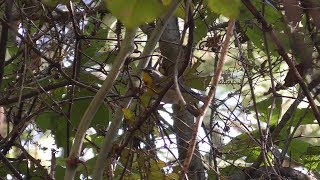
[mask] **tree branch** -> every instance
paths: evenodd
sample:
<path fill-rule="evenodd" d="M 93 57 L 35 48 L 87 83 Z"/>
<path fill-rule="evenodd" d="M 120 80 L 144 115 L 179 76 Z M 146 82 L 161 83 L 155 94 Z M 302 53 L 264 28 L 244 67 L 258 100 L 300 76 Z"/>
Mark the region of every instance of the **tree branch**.
<path fill-rule="evenodd" d="M 23 179 L 18 171 L 10 162 L 4 155 L 0 150 L 0 160 L 4 163 L 6 167 L 8 167 L 13 174 L 17 179 L 21 180 Z"/>
<path fill-rule="evenodd" d="M 242 0 L 242 1 L 245 5 L 251 12 L 262 25 L 262 28 L 268 33 L 278 49 L 278 52 L 288 65 L 290 69 L 294 72 L 294 74 L 298 81 L 301 87 L 309 102 L 318 123 L 320 126 L 320 113 L 317 106 L 316 105 L 306 84 L 300 74 L 296 68 L 294 63 L 292 61 L 287 54 L 283 45 L 273 30 L 272 26 L 269 24 L 257 9 L 252 3 L 250 0 Z"/>
<path fill-rule="evenodd" d="M 196 117 L 196 123 L 194 127 L 194 131 L 192 136 L 186 157 L 183 164 L 183 171 L 181 175 L 181 176 L 186 172 L 188 171 L 190 165 L 197 141 L 197 139 L 198 133 L 204 118 L 212 101 L 214 100 L 217 86 L 221 76 L 223 67 L 226 59 L 230 40 L 231 39 L 235 21 L 234 19 L 230 19 L 228 25 L 226 36 L 221 50 L 221 54 L 218 66 L 217 67 L 214 77 L 211 83 L 211 88 L 208 95 L 208 99 L 205 102 L 201 109 L 200 115 Z"/>
<path fill-rule="evenodd" d="M 93 175 L 93 179 L 102 179 L 105 165 L 106 162 L 110 162 L 107 160 L 112 147 L 113 143 L 112 143 L 117 133 L 123 118 L 123 113 L 121 108 L 118 108 L 115 113 L 113 120 L 105 136 L 105 140 L 104 141 L 96 162 Z M 141 69 L 146 67 L 153 52 L 168 22 L 168 19 L 173 15 L 177 8 L 179 4 L 179 0 L 174 0 L 168 10 L 164 16 L 160 18 L 155 29 L 153 31 L 140 57 L 145 57 L 139 61 L 137 71 L 134 73 L 140 77 Z M 129 98 L 124 102 L 122 104 L 122 108 L 130 107 L 129 106 L 133 98 Z M 129 86 L 126 94 L 132 94 Z"/>
<path fill-rule="evenodd" d="M 76 133 L 74 142 L 69 156 L 67 162 L 67 167 L 65 176 L 65 180 L 74 179 L 74 176 L 79 163 L 78 159 L 80 155 L 84 138 L 87 130 L 88 129 L 93 118 L 103 101 L 107 93 L 109 92 L 118 76 L 123 65 L 127 57 L 133 52 L 134 48 L 133 42 L 136 33 L 136 29 L 132 30 L 128 29 L 127 28 L 123 44 L 117 57 L 114 64 L 113 63 L 112 69 L 103 83 L 101 87 L 91 102 L 81 120 Z"/>
<path fill-rule="evenodd" d="M 11 18 L 11 11 L 13 3 L 13 1 L 11 0 L 6 0 L 5 5 L 5 13 L 4 18 L 6 22 L 2 22 L 1 24 L 2 26 L 0 44 L 0 89 L 1 87 L 2 81 L 4 73 L 5 60 L 7 47 L 8 36 L 9 28 L 7 25 L 10 21 L 9 19 Z"/>

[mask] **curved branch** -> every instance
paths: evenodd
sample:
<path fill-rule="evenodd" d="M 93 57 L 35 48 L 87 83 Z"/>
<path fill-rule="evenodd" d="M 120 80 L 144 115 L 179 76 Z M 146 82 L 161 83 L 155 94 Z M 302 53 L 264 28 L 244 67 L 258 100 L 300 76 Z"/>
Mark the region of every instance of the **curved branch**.
<path fill-rule="evenodd" d="M 74 176 L 79 163 L 79 159 L 78 158 L 80 155 L 84 138 L 87 130 L 88 129 L 93 118 L 103 101 L 107 93 L 109 92 L 118 76 L 121 69 L 127 57 L 133 52 L 134 48 L 133 42 L 136 33 L 136 29 L 133 30 L 127 29 L 123 44 L 117 57 L 114 64 L 113 63 L 112 69 L 99 90 L 91 102 L 81 120 L 76 133 L 74 142 L 69 156 L 67 162 L 67 167 L 65 177 L 66 180 L 74 179 Z"/>

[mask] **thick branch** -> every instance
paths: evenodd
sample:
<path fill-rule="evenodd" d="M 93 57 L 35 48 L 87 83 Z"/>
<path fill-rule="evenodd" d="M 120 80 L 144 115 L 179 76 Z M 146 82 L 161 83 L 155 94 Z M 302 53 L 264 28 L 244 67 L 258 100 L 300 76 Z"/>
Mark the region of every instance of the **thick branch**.
<path fill-rule="evenodd" d="M 104 142 L 99 155 L 94 169 L 93 178 L 96 179 L 103 179 L 103 174 L 105 167 L 105 163 L 108 162 L 107 159 L 112 148 L 113 143 L 112 143 L 116 135 L 123 118 L 123 113 L 121 108 L 118 108 L 115 113 L 113 120 L 106 134 Z M 146 67 L 153 52 L 160 38 L 160 37 L 168 22 L 168 20 L 173 14 L 176 10 L 179 4 L 179 0 L 174 0 L 176 1 L 172 2 L 166 14 L 162 17 L 161 17 L 159 22 L 156 27 L 153 31 L 140 57 L 146 57 L 141 59 L 138 65 L 138 69 L 135 73 L 136 75 L 140 75 L 141 69 Z M 122 107 L 129 107 L 129 106 L 133 98 L 129 98 L 124 102 L 122 103 Z M 129 86 L 126 94 L 132 94 Z"/>
<path fill-rule="evenodd" d="M 127 57 L 131 54 L 134 49 L 133 43 L 136 32 L 135 28 L 134 30 L 127 30 L 124 39 L 123 44 L 110 72 L 99 90 L 88 107 L 84 115 L 81 120 L 76 133 L 74 143 L 71 149 L 70 155 L 69 155 L 67 163 L 67 167 L 65 176 L 65 180 L 73 179 L 78 165 L 78 159 L 80 155 L 84 138 L 87 130 L 88 129 L 93 118 L 103 101 L 107 93 L 109 92 L 118 76 L 123 65 Z"/>
<path fill-rule="evenodd" d="M 0 99 L 0 105 L 8 105 L 13 103 L 18 102 L 19 98 L 21 98 L 21 100 L 24 100 L 41 94 L 45 92 L 44 91 L 37 89 L 29 92 L 25 93 L 20 96 L 15 96 L 13 97 Z M 71 82 L 67 81 L 62 81 L 54 84 L 50 84 L 42 88 L 46 91 L 54 90 L 55 89 L 66 86 L 72 84 Z"/>
<path fill-rule="evenodd" d="M 196 123 L 194 127 L 194 131 L 192 137 L 185 160 L 183 164 L 183 171 L 186 172 L 188 171 L 196 145 L 198 133 L 202 123 L 205 115 L 208 110 L 209 106 L 214 98 L 215 98 L 216 89 L 222 73 L 222 69 L 224 65 L 227 55 L 230 39 L 231 39 L 235 21 L 234 19 L 230 19 L 228 25 L 226 36 L 221 50 L 221 54 L 218 66 L 211 84 L 212 84 L 211 88 L 209 92 L 208 98 L 205 102 L 201 109 L 200 115 L 196 117 Z"/>

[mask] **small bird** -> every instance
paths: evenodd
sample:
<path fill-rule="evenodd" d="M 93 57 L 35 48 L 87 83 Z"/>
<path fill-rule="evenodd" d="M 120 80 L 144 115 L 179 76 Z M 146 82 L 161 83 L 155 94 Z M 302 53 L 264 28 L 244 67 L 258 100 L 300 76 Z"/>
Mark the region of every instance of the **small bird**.
<path fill-rule="evenodd" d="M 165 88 L 167 84 L 166 84 L 170 79 L 170 77 L 165 76 L 160 72 L 159 71 L 152 68 L 144 68 L 146 69 L 142 69 L 143 74 L 142 75 L 142 79 L 146 88 L 146 92 L 152 96 L 157 95 L 159 95 L 161 91 Z M 183 96 L 187 102 L 197 102 L 203 100 L 203 96 L 195 92 L 190 88 L 185 86 L 180 83 L 179 82 L 181 92 Z M 164 103 L 173 104 L 178 104 L 180 103 L 180 99 L 178 95 L 176 90 L 173 85 L 166 93 L 161 101 Z"/>

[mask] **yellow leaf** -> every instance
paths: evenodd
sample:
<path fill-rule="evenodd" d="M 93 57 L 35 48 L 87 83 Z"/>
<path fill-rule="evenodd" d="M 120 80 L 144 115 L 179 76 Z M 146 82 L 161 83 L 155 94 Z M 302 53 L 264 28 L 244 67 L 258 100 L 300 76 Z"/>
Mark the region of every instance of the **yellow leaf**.
<path fill-rule="evenodd" d="M 162 4 L 166 6 L 169 6 L 172 0 L 162 0 Z"/>
<path fill-rule="evenodd" d="M 163 177 L 165 177 L 164 173 L 160 171 L 152 171 L 150 174 L 150 179 L 163 179 Z"/>
<path fill-rule="evenodd" d="M 144 93 L 144 94 L 140 96 L 141 103 L 143 107 L 148 107 L 149 103 L 150 103 L 151 97 L 150 93 Z"/>
<path fill-rule="evenodd" d="M 238 18 L 240 13 L 241 0 L 222 0 L 224 1 L 218 0 L 207 0 L 209 8 L 214 12 L 220 14 L 221 14 L 226 17 L 231 18 Z"/>
<path fill-rule="evenodd" d="M 165 162 L 160 160 L 157 162 L 159 168 L 162 168 L 166 166 Z"/>
<path fill-rule="evenodd" d="M 135 116 L 134 114 L 130 109 L 126 108 L 122 108 L 122 112 L 124 113 L 124 118 L 127 120 L 133 121 Z"/>
<path fill-rule="evenodd" d="M 166 176 L 165 180 L 172 180 L 179 179 L 179 175 L 176 173 L 171 173 L 167 175 Z"/>

